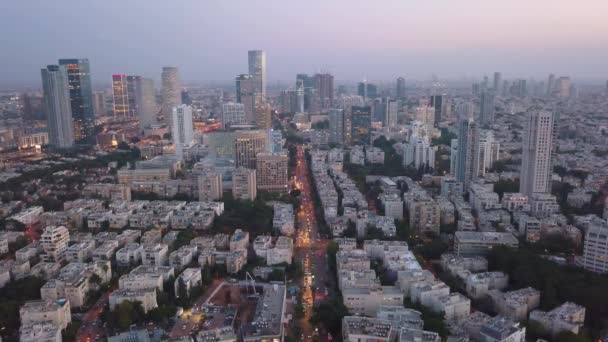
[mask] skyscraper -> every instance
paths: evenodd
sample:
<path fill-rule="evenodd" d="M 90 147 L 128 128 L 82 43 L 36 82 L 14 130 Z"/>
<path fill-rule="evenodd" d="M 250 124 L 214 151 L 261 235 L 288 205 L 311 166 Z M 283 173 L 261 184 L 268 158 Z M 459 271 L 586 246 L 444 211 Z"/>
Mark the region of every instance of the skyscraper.
<path fill-rule="evenodd" d="M 132 119 L 140 116 L 140 107 L 142 100 L 140 97 L 141 95 L 141 85 L 142 76 L 127 76 L 127 85 L 128 107 L 128 118 Z"/>
<path fill-rule="evenodd" d="M 49 135 L 49 143 L 59 148 L 71 147 L 74 141 L 72 117 L 69 92 L 68 87 L 68 78 L 66 70 L 64 66 L 54 65 L 49 65 L 41 71 L 42 82 L 48 123 Z"/>
<path fill-rule="evenodd" d="M 296 112 L 302 113 L 305 109 L 304 106 L 304 87 L 305 87 L 303 79 L 297 78 L 296 81 L 296 91 L 295 89 L 296 95 Z"/>
<path fill-rule="evenodd" d="M 570 97 L 570 78 L 568 77 L 563 76 L 558 78 L 555 83 L 555 89 L 554 91 L 557 96 L 562 99 Z"/>
<path fill-rule="evenodd" d="M 358 84 L 358 95 L 364 97 L 364 99 L 375 99 L 378 95 L 378 89 L 376 85 L 364 81 L 359 83 Z"/>
<path fill-rule="evenodd" d="M 353 106 L 351 110 L 351 143 L 354 145 L 369 145 L 371 141 L 371 106 Z"/>
<path fill-rule="evenodd" d="M 430 104 L 434 109 L 434 122 L 437 123 L 441 122 L 442 118 L 442 114 L 444 110 L 443 105 L 444 107 L 444 95 L 432 95 L 430 98 Z"/>
<path fill-rule="evenodd" d="M 329 140 L 330 143 L 339 144 L 344 144 L 344 109 L 335 108 L 329 110 L 329 135 L 330 133 Z"/>
<path fill-rule="evenodd" d="M 237 131 L 234 142 L 235 163 L 235 167 L 244 167 L 250 169 L 256 169 L 256 158 L 257 154 L 266 151 L 267 147 L 266 147 L 268 136 L 266 131 L 258 130 L 252 131 Z"/>
<path fill-rule="evenodd" d="M 178 105 L 173 110 L 172 136 L 173 142 L 176 147 L 176 152 L 177 156 L 183 159 L 184 153 L 184 148 L 191 146 L 193 139 L 193 130 L 192 107 L 185 105 Z"/>
<path fill-rule="evenodd" d="M 236 77 L 236 94 L 237 102 L 244 105 L 245 114 L 245 118 L 247 123 L 251 123 L 255 122 L 255 109 L 256 101 L 258 96 L 256 92 L 256 82 L 255 78 L 251 75 L 246 74 L 242 74 Z"/>
<path fill-rule="evenodd" d="M 255 81 L 254 88 L 256 93 L 260 94 L 261 97 L 265 99 L 266 95 L 266 56 L 264 50 L 253 50 L 248 52 L 248 58 L 249 74 L 253 77 Z"/>
<path fill-rule="evenodd" d="M 232 125 L 238 125 L 246 123 L 246 119 L 244 105 L 241 103 L 237 103 L 230 102 L 222 104 L 222 115 L 221 119 L 222 123 L 225 127 Z"/>
<path fill-rule="evenodd" d="M 480 107 L 480 121 L 482 125 L 492 125 L 494 121 L 495 107 L 495 94 L 494 90 L 485 90 L 481 92 Z"/>
<path fill-rule="evenodd" d="M 535 193 L 551 193 L 551 178 L 553 170 L 553 163 L 554 145 L 557 133 L 557 129 L 558 115 L 550 112 L 543 111 L 529 113 L 527 117 L 523 139 L 522 162 L 520 181 L 520 193 L 530 197 Z"/>
<path fill-rule="evenodd" d="M 113 74 L 112 77 L 113 105 L 114 117 L 116 119 L 125 119 L 129 117 L 129 96 L 127 80 L 127 76 L 123 74 Z"/>
<path fill-rule="evenodd" d="M 382 103 L 383 111 L 383 115 L 384 121 L 383 123 L 384 127 L 393 127 L 397 124 L 398 118 L 398 104 L 396 100 L 393 100 L 387 97 L 383 99 Z"/>
<path fill-rule="evenodd" d="M 547 86 L 547 90 L 546 95 L 548 96 L 552 96 L 555 84 L 555 76 L 554 74 L 550 74 L 548 78 Z"/>
<path fill-rule="evenodd" d="M 136 97 L 138 101 L 137 105 L 140 124 L 142 130 L 158 123 L 157 114 L 158 114 L 158 110 L 156 102 L 156 94 L 154 86 L 154 82 L 152 79 L 144 78 L 139 78 L 139 85 L 137 89 L 138 93 Z"/>
<path fill-rule="evenodd" d="M 501 81 L 502 77 L 501 73 L 499 72 L 494 72 L 493 85 L 493 89 L 496 94 L 499 94 L 500 92 L 500 88 L 502 85 Z"/>
<path fill-rule="evenodd" d="M 180 83 L 179 73 L 177 67 L 163 67 L 161 77 L 161 81 L 162 113 L 166 124 L 170 126 L 172 123 L 171 116 L 172 118 L 173 108 L 181 104 Z"/>
<path fill-rule="evenodd" d="M 257 189 L 272 192 L 287 192 L 289 188 L 288 186 L 289 182 L 288 173 L 288 157 L 286 153 L 268 153 L 264 152 L 258 154 L 256 158 L 256 177 Z"/>
<path fill-rule="evenodd" d="M 459 122 L 459 127 L 457 153 L 456 169 L 455 176 L 457 180 L 463 183 L 467 190 L 472 180 L 478 177 L 478 159 L 479 129 L 473 119 L 461 119 Z"/>
<path fill-rule="evenodd" d="M 103 116 L 106 114 L 105 99 L 105 94 L 102 92 L 97 92 L 93 94 L 94 112 L 97 117 L 98 116 Z"/>
<path fill-rule="evenodd" d="M 95 139 L 94 135 L 95 115 L 93 103 L 93 97 L 90 73 L 90 65 L 88 59 L 60 59 L 58 64 L 65 67 L 67 72 L 71 111 L 72 112 L 73 130 L 74 138 L 79 141 L 94 143 Z"/>
<path fill-rule="evenodd" d="M 486 170 L 492 168 L 495 162 L 499 159 L 500 147 L 500 143 L 494 139 L 494 135 L 492 130 L 480 130 L 479 138 L 477 162 L 477 175 L 481 177 L 485 176 Z"/>
<path fill-rule="evenodd" d="M 398 77 L 396 83 L 396 98 L 399 99 L 404 99 L 405 97 L 406 92 L 405 89 L 405 78 L 402 77 Z"/>
<path fill-rule="evenodd" d="M 319 74 L 315 74 L 314 78 L 316 93 L 319 99 L 321 109 L 326 109 L 330 108 L 333 104 L 334 94 L 334 76 L 328 73 L 323 73 Z"/>

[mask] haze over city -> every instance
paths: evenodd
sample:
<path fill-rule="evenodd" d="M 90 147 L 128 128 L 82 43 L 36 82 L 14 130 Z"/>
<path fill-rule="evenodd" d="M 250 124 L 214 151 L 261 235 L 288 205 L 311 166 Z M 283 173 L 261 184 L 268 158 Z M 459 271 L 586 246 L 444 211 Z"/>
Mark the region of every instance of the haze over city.
<path fill-rule="evenodd" d="M 292 79 L 293 70 L 329 71 L 343 80 L 390 80 L 401 74 L 417 79 L 424 79 L 436 74 L 443 78 L 479 77 L 498 69 L 510 77 L 544 78 L 550 72 L 568 74 L 575 80 L 600 80 L 594 73 L 604 68 L 608 55 L 608 23 L 605 19 L 608 3 L 601 0 L 578 2 L 563 0 L 535 0 L 493 1 L 471 0 L 449 1 L 395 0 L 377 2 L 356 0 L 266 1 L 168 1 L 146 0 L 120 1 L 37 0 L 33 1 L 3 1 L 0 5 L 1 21 L 0 85 L 38 85 L 38 69 L 49 61 L 68 56 L 86 56 L 90 60 L 94 84 L 108 84 L 112 73 L 129 72 L 157 77 L 158 69 L 166 64 L 180 66 L 186 81 L 228 81 L 243 70 L 241 54 L 253 48 L 263 48 L 272 64 L 268 69 L 268 82 Z"/>

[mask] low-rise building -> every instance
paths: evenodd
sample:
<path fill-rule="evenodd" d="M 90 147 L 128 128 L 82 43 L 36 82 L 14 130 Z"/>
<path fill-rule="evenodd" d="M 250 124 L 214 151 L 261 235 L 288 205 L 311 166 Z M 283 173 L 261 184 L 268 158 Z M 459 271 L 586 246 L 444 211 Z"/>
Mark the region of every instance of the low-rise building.
<path fill-rule="evenodd" d="M 69 301 L 62 299 L 54 301 L 37 300 L 25 302 L 19 311 L 21 324 L 26 325 L 49 322 L 62 330 L 66 328 L 71 321 L 71 314 Z"/>
<path fill-rule="evenodd" d="M 348 308 L 349 312 L 359 315 L 375 316 L 381 305 L 396 306 L 403 304 L 403 294 L 399 288 L 392 286 L 379 286 L 381 287 L 359 288 L 346 288 L 342 290 L 343 299 L 344 305 Z"/>
<path fill-rule="evenodd" d="M 454 250 L 456 255 L 461 256 L 470 256 L 483 255 L 487 253 L 496 246 L 506 246 L 514 248 L 518 248 L 518 240 L 510 233 L 490 232 L 458 231 L 456 231 L 454 239 Z"/>
<path fill-rule="evenodd" d="M 143 250 L 142 259 L 142 264 L 146 266 L 160 266 L 165 265 L 167 260 L 168 250 L 168 246 L 163 243 L 159 243 L 151 245 L 145 245 Z"/>
<path fill-rule="evenodd" d="M 526 319 L 530 311 L 537 308 L 540 302 L 540 292 L 530 287 L 504 293 L 497 290 L 488 291 L 488 294 L 492 300 L 494 306 L 494 310 L 500 314 L 514 321 L 522 321 Z"/>
<path fill-rule="evenodd" d="M 240 229 L 237 229 L 233 234 L 230 239 L 230 244 L 229 242 L 230 250 L 230 251 L 234 252 L 235 251 L 247 251 L 249 244 L 249 233 L 244 231 Z"/>
<path fill-rule="evenodd" d="M 577 335 L 582 327 L 583 327 L 585 319 L 585 307 L 570 302 L 566 302 L 550 311 L 535 310 L 530 312 L 529 321 L 538 323 L 544 330 L 549 332 L 553 336 L 554 336 L 563 331 L 569 331 Z"/>
<path fill-rule="evenodd" d="M 62 342 L 62 338 L 61 329 L 54 324 L 50 322 L 41 322 L 43 323 L 27 324 L 22 324 L 19 330 L 19 342 Z"/>
<path fill-rule="evenodd" d="M 142 259 L 143 250 L 143 246 L 138 243 L 130 243 L 119 249 L 116 253 L 116 261 L 119 266 L 128 266 L 135 265 L 140 263 Z"/>
<path fill-rule="evenodd" d="M 343 341 L 348 342 L 375 341 L 373 342 L 390 342 L 394 340 L 397 334 L 391 322 L 387 320 L 372 318 L 353 316 L 347 316 L 342 319 L 342 333 Z"/>
<path fill-rule="evenodd" d="M 180 297 L 183 290 L 188 297 L 192 289 L 198 287 L 202 286 L 202 276 L 200 268 L 187 268 L 176 278 L 174 285 L 174 289 L 176 297 Z"/>
<path fill-rule="evenodd" d="M 500 316 L 497 316 L 492 318 L 481 326 L 480 331 L 480 335 L 483 341 L 490 342 L 526 342 L 526 328 L 512 321 L 508 318 Z"/>
<path fill-rule="evenodd" d="M 465 281 L 465 289 L 468 296 L 474 299 L 478 299 L 488 294 L 489 290 L 502 290 L 506 288 L 508 284 L 508 276 L 502 272 L 484 272 L 480 273 L 469 274 Z"/>
<path fill-rule="evenodd" d="M 157 307 L 158 307 L 156 296 L 156 290 L 152 288 L 153 289 L 139 289 L 135 290 L 123 289 L 118 289 L 112 292 L 109 297 L 109 302 L 110 310 L 113 311 L 117 306 L 126 301 L 133 302 L 140 302 L 145 313 Z"/>
<path fill-rule="evenodd" d="M 275 243 L 274 248 L 269 249 L 267 253 L 267 265 L 274 265 L 281 264 L 285 263 L 290 265 L 292 263 L 293 253 L 293 241 L 290 237 L 281 236 L 277 238 Z"/>
<path fill-rule="evenodd" d="M 274 217 L 273 215 L 273 229 L 279 232 L 284 235 L 291 236 L 295 233 L 294 215 L 293 210 L 293 205 L 277 202 L 273 204 Z"/>

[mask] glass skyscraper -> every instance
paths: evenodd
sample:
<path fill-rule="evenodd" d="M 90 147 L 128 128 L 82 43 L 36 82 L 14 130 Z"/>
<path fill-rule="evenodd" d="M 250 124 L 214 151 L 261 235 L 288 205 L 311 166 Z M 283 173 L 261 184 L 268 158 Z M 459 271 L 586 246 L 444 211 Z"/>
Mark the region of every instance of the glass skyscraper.
<path fill-rule="evenodd" d="M 90 65 L 88 59 L 59 59 L 59 65 L 64 66 L 67 72 L 70 105 L 72 114 L 73 132 L 75 140 L 79 142 L 90 143 L 95 143 L 94 133 L 95 117 L 93 102 L 93 97 L 90 73 Z"/>

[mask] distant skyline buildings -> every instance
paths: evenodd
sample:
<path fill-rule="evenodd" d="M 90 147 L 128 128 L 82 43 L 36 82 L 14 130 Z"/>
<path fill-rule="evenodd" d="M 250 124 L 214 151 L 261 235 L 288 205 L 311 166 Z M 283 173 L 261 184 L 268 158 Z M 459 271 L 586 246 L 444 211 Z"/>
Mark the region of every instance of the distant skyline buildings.
<path fill-rule="evenodd" d="M 41 74 L 44 98 L 47 113 L 49 136 L 49 144 L 59 148 L 65 148 L 72 147 L 74 143 L 73 125 L 72 116 L 68 86 L 68 77 L 65 66 L 55 65 L 49 65 L 41 70 Z"/>
<path fill-rule="evenodd" d="M 113 115 L 115 119 L 125 119 L 129 117 L 129 102 L 127 80 L 127 75 L 123 74 L 114 74 L 112 77 L 112 83 L 113 105 Z"/>
<path fill-rule="evenodd" d="M 258 101 L 258 93 L 256 93 L 256 79 L 252 75 L 246 74 L 241 74 L 236 77 L 236 98 L 237 102 L 243 104 L 245 113 L 245 117 L 246 123 L 253 123 L 255 120 L 255 108 Z"/>
<path fill-rule="evenodd" d="M 179 72 L 177 67 L 163 67 L 161 75 L 161 89 L 162 107 L 161 111 L 165 122 L 168 126 L 171 126 L 171 119 L 173 108 L 181 104 L 181 84 Z"/>
<path fill-rule="evenodd" d="M 396 81 L 396 94 L 395 94 L 397 99 L 404 99 L 406 96 L 406 92 L 405 88 L 406 86 L 404 77 L 398 77 Z"/>

